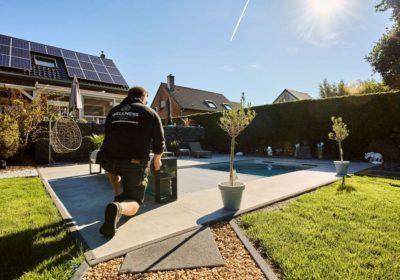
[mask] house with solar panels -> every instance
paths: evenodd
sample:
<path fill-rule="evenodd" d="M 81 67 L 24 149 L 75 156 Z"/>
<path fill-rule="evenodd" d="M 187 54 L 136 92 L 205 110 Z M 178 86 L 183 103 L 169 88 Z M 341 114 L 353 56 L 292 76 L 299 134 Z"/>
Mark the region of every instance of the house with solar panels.
<path fill-rule="evenodd" d="M 55 107 L 64 114 L 68 114 L 68 103 L 73 77 L 77 77 L 79 81 L 83 107 L 79 112 L 79 117 L 87 119 L 88 121 L 103 122 L 110 109 L 121 101 L 127 95 L 128 85 L 120 72 L 112 60 L 106 57 L 103 53 L 99 56 L 91 55 L 7 36 L 0 34 L 0 109 L 8 103 L 8 99 L 4 93 L 9 89 L 18 89 L 27 98 L 32 100 L 39 91 L 50 93 L 48 99 L 48 109 Z"/>
<path fill-rule="evenodd" d="M 240 105 L 241 103 L 229 101 L 223 94 L 197 89 L 175 85 L 175 77 L 170 74 L 167 78 L 167 83 L 161 83 L 151 104 L 151 107 L 156 110 L 162 119 L 167 119 L 168 109 L 169 109 L 173 118 L 176 117 L 185 116 L 199 113 L 223 111 L 224 110 L 230 110 Z"/>

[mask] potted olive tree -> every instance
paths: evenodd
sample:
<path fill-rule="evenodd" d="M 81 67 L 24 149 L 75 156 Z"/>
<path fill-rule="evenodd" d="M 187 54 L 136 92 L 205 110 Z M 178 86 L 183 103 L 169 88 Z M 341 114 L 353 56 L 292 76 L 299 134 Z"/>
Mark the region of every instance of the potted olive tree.
<path fill-rule="evenodd" d="M 328 138 L 335 141 L 338 143 L 340 156 L 340 161 L 334 161 L 335 166 L 337 174 L 338 175 L 347 175 L 348 168 L 350 163 L 349 161 L 345 161 L 343 160 L 343 156 L 342 141 L 346 139 L 349 135 L 349 130 L 347 129 L 347 125 L 343 122 L 341 117 L 337 117 L 337 118 L 333 116 L 332 118 L 331 116 L 332 124 L 332 132 L 329 133 Z"/>
<path fill-rule="evenodd" d="M 242 193 L 245 187 L 244 183 L 235 181 L 236 177 L 236 172 L 234 169 L 235 141 L 237 137 L 252 121 L 256 115 L 255 111 L 251 109 L 251 105 L 249 103 L 245 109 L 245 101 L 243 96 L 242 99 L 241 107 L 237 109 L 223 111 L 222 116 L 219 121 L 219 126 L 229 135 L 231 139 L 230 148 L 230 161 L 229 182 L 222 182 L 218 184 L 221 192 L 224 208 L 228 210 L 237 210 L 240 208 Z"/>

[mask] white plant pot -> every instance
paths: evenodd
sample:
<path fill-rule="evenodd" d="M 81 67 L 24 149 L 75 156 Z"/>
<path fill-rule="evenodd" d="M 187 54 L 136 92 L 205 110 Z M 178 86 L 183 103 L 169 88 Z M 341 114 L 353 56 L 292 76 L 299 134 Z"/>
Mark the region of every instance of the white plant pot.
<path fill-rule="evenodd" d="M 337 175 L 343 176 L 347 175 L 348 169 L 350 162 L 351 161 L 334 161 L 334 164 L 336 169 Z"/>
<path fill-rule="evenodd" d="M 242 194 L 245 188 L 245 187 L 244 183 L 240 182 L 234 182 L 234 186 L 230 186 L 228 182 L 222 182 L 218 184 L 219 189 L 220 189 L 223 202 L 224 209 L 229 210 L 239 210 L 240 208 L 242 198 Z"/>
<path fill-rule="evenodd" d="M 90 153 L 90 161 L 93 163 L 97 162 L 96 161 L 97 155 L 99 151 L 100 150 L 95 150 L 91 152 Z"/>

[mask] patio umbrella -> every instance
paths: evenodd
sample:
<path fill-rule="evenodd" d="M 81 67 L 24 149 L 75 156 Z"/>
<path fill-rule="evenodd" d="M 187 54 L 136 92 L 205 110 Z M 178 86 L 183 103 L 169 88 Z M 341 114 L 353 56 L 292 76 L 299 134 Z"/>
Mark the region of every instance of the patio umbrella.
<path fill-rule="evenodd" d="M 70 97 L 69 102 L 69 107 L 70 113 L 72 116 L 76 116 L 75 114 L 76 110 L 82 109 L 83 108 L 78 79 L 76 78 L 78 77 L 74 76 L 72 84 Z M 78 115 L 79 117 L 79 112 Z"/>
<path fill-rule="evenodd" d="M 167 102 L 167 125 L 172 125 L 172 105 L 170 99 L 170 97 L 168 97 Z"/>

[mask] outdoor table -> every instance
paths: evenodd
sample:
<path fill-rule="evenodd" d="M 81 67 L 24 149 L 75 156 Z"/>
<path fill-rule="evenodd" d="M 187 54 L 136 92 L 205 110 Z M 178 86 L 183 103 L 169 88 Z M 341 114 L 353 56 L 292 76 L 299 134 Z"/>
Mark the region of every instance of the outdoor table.
<path fill-rule="evenodd" d="M 190 157 L 190 149 L 186 149 L 182 148 L 183 149 L 178 149 L 179 155 L 179 157 L 183 157 L 184 155 L 188 155 L 186 156 Z"/>

